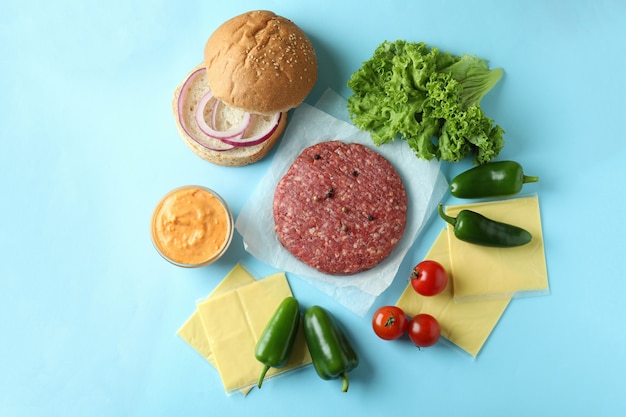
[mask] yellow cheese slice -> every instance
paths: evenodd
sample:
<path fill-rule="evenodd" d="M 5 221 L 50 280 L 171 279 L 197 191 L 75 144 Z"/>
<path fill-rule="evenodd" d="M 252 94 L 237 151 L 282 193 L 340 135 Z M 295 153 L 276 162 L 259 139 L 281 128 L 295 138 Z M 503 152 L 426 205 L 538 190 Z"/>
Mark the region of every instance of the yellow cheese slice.
<path fill-rule="evenodd" d="M 199 312 L 196 310 L 179 329 L 177 333 L 180 337 L 210 363 L 215 367 L 215 363 L 209 341 L 206 335 Z"/>
<path fill-rule="evenodd" d="M 216 365 L 227 393 L 256 385 L 263 366 L 255 357 L 254 352 L 256 344 L 267 323 L 283 299 L 292 295 L 289 285 L 284 273 L 278 273 L 219 295 L 209 298 L 198 303 L 198 308 L 211 348 Z M 283 369 L 272 368 L 267 374 L 267 378 L 310 363 L 311 359 L 300 328 L 289 362 Z"/>
<path fill-rule="evenodd" d="M 460 303 L 455 303 L 453 294 L 456 283 L 456 278 L 451 272 L 448 237 L 446 230 L 443 229 L 424 258 L 439 262 L 449 274 L 449 283 L 442 293 L 429 297 L 419 295 L 409 284 L 395 304 L 411 316 L 422 313 L 428 313 L 439 321 L 443 337 L 447 339 L 474 357 L 477 355 L 508 305 L 509 298 Z"/>
<path fill-rule="evenodd" d="M 215 367 L 215 362 L 213 358 L 211 347 L 205 332 L 200 314 L 197 309 L 178 330 L 177 334 L 195 350 Z M 209 295 L 208 298 L 224 293 L 230 290 L 249 283 L 254 282 L 254 278 L 239 262 L 224 278 Z"/>
<path fill-rule="evenodd" d="M 534 238 L 528 244 L 513 248 L 495 248 L 476 245 L 461 241 L 454 236 L 453 227 L 448 225 L 449 248 L 451 263 L 451 271 L 455 278 L 454 285 L 454 295 L 457 302 L 461 302 L 482 299 L 509 297 L 516 295 L 545 294 L 549 290 L 538 198 L 534 196 L 452 206 L 446 208 L 447 214 L 454 217 L 463 209 L 470 209 L 494 220 L 516 225 L 529 231 Z"/>
<path fill-rule="evenodd" d="M 216 365 L 210 343 L 205 331 L 199 311 L 196 309 L 183 325 L 178 329 L 177 334 L 188 344 L 212 365 L 216 368 Z M 249 283 L 254 282 L 254 278 L 239 262 L 224 278 L 209 295 L 207 298 L 221 294 L 238 287 Z M 249 392 L 251 388 L 241 389 L 241 393 L 245 395 Z"/>

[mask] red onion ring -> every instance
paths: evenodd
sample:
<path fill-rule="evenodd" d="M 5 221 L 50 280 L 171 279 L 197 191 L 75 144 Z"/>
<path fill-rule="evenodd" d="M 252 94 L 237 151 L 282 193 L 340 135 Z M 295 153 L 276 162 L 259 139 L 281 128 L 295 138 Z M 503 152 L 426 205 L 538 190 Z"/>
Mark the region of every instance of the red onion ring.
<path fill-rule="evenodd" d="M 280 121 L 282 117 L 282 113 L 278 112 L 272 116 L 271 122 L 268 129 L 249 137 L 245 137 L 245 134 L 240 137 L 223 138 L 219 139 L 226 143 L 230 145 L 237 146 L 252 146 L 260 144 L 267 140 L 271 137 L 278 127 Z"/>
<path fill-rule="evenodd" d="M 199 138 L 192 134 L 183 117 L 185 108 L 185 103 L 190 86 L 200 74 L 206 70 L 204 68 L 200 68 L 191 74 L 183 84 L 181 88 L 177 103 L 177 107 L 179 124 L 187 135 L 195 142 L 199 145 L 207 149 L 215 151 L 224 151 L 233 149 L 235 147 L 210 137 L 204 138 Z"/>
<path fill-rule="evenodd" d="M 217 114 L 219 106 L 219 105 L 221 102 L 221 100 L 217 100 L 216 98 L 212 111 L 212 121 L 211 128 L 212 126 L 215 130 L 216 129 L 217 123 Z"/>
<path fill-rule="evenodd" d="M 204 117 L 204 111 L 207 105 L 214 97 L 212 92 L 208 91 L 201 99 L 196 109 L 196 121 L 201 131 L 209 136 L 223 141 L 227 139 L 231 139 L 242 135 L 250 124 L 251 114 L 247 112 L 244 113 L 240 124 L 233 128 L 222 131 L 217 130 L 208 125 Z M 215 121 L 215 115 L 211 118 Z M 213 107 L 217 110 L 217 105 Z"/>

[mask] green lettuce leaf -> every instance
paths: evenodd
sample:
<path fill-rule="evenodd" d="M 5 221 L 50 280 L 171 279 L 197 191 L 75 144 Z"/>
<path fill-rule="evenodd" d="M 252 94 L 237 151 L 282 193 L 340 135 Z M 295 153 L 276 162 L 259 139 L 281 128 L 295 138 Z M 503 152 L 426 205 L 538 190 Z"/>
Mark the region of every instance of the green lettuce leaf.
<path fill-rule="evenodd" d="M 358 128 L 370 132 L 373 142 L 379 146 L 399 138 L 405 140 L 417 157 L 428 160 L 435 158 L 447 161 L 458 161 L 473 153 L 475 163 L 482 164 L 496 157 L 504 145 L 503 136 L 504 131 L 485 115 L 480 106 L 481 99 L 502 77 L 502 69 L 489 70 L 485 60 L 467 55 L 459 57 L 444 53 L 423 43 L 413 43 L 399 40 L 394 42 L 384 42 L 377 47 L 372 57 L 353 74 L 347 84 L 353 91 L 347 102 L 351 119 Z"/>

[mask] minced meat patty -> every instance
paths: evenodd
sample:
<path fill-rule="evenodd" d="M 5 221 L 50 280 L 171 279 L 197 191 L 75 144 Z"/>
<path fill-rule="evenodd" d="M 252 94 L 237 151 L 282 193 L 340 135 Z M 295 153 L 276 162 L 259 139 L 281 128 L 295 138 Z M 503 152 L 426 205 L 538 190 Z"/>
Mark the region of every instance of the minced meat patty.
<path fill-rule="evenodd" d="M 360 144 L 348 144 L 338 141 L 330 141 L 317 144 L 307 148 L 299 155 L 276 187 L 273 204 L 273 214 L 277 236 L 281 244 L 298 259 L 323 273 L 337 275 L 350 275 L 370 269 L 388 257 L 402 236 L 405 229 L 407 218 L 407 196 L 402 180 L 389 161 L 374 151 Z"/>

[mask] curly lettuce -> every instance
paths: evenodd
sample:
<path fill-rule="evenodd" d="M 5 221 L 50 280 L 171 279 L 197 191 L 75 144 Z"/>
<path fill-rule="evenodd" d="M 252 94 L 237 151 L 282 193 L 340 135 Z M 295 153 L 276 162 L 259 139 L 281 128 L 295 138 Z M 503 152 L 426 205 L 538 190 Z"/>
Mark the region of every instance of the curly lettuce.
<path fill-rule="evenodd" d="M 378 146 L 392 141 L 399 137 L 405 141 L 418 157 L 427 160 L 436 159 L 453 162 L 459 161 L 473 153 L 475 164 L 483 164 L 496 157 L 504 146 L 503 129 L 486 116 L 480 106 L 481 99 L 499 81 L 503 72 L 501 68 L 489 69 L 486 61 L 470 55 L 454 56 L 422 43 L 416 43 L 400 40 L 393 42 L 384 42 L 377 47 L 372 57 L 353 74 L 347 84 L 354 93 L 346 100 L 351 119 L 358 128 L 370 132 L 373 142 Z"/>

